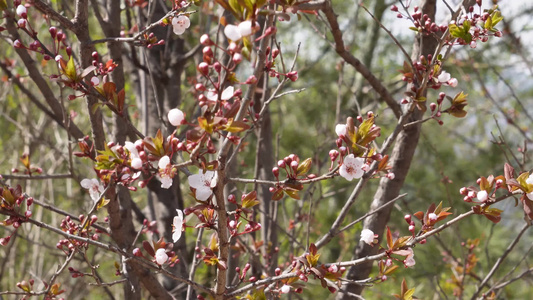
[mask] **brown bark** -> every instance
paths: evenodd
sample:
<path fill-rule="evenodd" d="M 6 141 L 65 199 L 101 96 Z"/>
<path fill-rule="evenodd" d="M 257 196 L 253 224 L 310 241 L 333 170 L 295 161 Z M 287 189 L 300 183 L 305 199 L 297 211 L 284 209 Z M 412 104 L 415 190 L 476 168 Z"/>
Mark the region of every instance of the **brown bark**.
<path fill-rule="evenodd" d="M 169 135 L 174 128 L 167 130 L 162 120 L 166 120 L 166 114 L 170 109 L 178 107 L 181 102 L 181 79 L 184 69 L 185 60 L 189 58 L 185 54 L 184 41 L 173 34 L 171 26 L 163 27 L 157 26 L 152 31 L 158 40 L 165 40 L 165 45 L 153 47 L 152 49 L 132 49 L 132 57 L 135 56 L 139 61 L 132 64 L 128 64 L 134 81 L 138 83 L 144 81 L 147 85 L 135 84 L 136 98 L 141 100 L 145 105 L 141 103 L 140 108 L 143 115 L 145 134 L 153 136 L 160 129 Z M 149 217 L 157 219 L 158 229 L 165 241 L 172 242 L 172 219 L 177 215 L 176 209 L 184 209 L 183 197 L 180 188 L 180 178 L 176 175 L 171 189 L 163 189 L 160 182 L 154 178 L 148 184 Z M 174 246 L 174 250 L 181 261 L 173 267 L 168 269 L 174 274 L 184 277 L 188 277 L 187 265 L 189 261 L 189 256 L 186 251 L 185 234 Z M 148 22 L 152 22 L 163 17 L 169 10 L 162 1 L 155 1 L 151 20 L 146 20 L 142 16 L 137 21 L 146 26 Z M 162 281 L 165 288 L 175 294 L 179 294 L 182 299 L 186 296 L 186 288 L 177 290 L 176 280 L 163 276 Z M 142 66 L 134 65 L 141 62 Z"/>
<path fill-rule="evenodd" d="M 398 196 L 402 187 L 411 165 L 418 142 L 421 128 L 421 122 L 402 130 L 399 134 L 392 152 L 390 160 L 391 170 L 395 175 L 394 181 L 384 178 L 381 180 L 370 209 L 372 211 Z M 363 225 L 365 229 L 369 229 L 378 235 L 381 242 L 385 227 L 389 219 L 392 207 L 389 206 L 366 219 Z M 417 60 L 420 55 L 433 54 L 439 42 L 432 36 L 418 36 L 415 41 L 412 56 L 412 60 Z M 368 278 L 372 268 L 373 262 L 370 262 L 351 267 L 348 272 L 347 279 L 352 280 L 360 280 Z M 341 290 L 337 296 L 337 299 L 358 299 L 348 293 L 360 295 L 365 287 L 353 283 L 344 284 Z M 360 242 L 354 253 L 354 258 L 360 258 L 376 254 L 379 249 Z M 436 0 L 422 0 L 420 5 L 422 12 L 434 20 L 436 9 Z M 421 119 L 422 115 L 421 111 L 415 110 L 410 116 L 408 122 L 416 121 Z"/>

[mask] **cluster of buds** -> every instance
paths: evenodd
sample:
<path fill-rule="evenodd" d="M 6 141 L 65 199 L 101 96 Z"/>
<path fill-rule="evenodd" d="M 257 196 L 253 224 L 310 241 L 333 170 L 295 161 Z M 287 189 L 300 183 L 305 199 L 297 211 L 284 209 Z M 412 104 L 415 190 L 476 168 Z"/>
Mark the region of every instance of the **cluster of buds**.
<path fill-rule="evenodd" d="M 108 183 L 113 180 L 117 183 L 125 186 L 134 191 L 138 188 L 131 185 L 140 177 L 141 173 L 152 174 L 147 179 L 143 180 L 138 183 L 139 187 L 144 188 L 152 177 L 157 176 L 160 178 L 163 188 L 169 188 L 172 184 L 172 179 L 176 175 L 177 170 L 172 163 L 171 159 L 172 155 L 178 151 L 186 151 L 188 148 L 175 137 L 173 133 L 165 139 L 159 130 L 155 138 L 147 137 L 143 140 L 138 140 L 132 143 L 127 141 L 124 146 L 109 142 L 104 150 L 99 151 L 99 155 L 94 156 L 92 146 L 88 146 L 88 139 L 86 138 L 78 142 L 81 151 L 73 153 L 79 157 L 86 157 L 96 162 L 95 170 L 98 176 L 104 183 Z"/>
<path fill-rule="evenodd" d="M 16 188 L 8 186 L 0 187 L 0 207 L 1 209 L 9 212 L 8 216 L 5 220 L 0 222 L 0 225 L 7 226 L 12 226 L 15 230 L 19 228 L 23 222 L 27 221 L 32 215 L 31 206 L 33 203 L 33 197 L 26 197 L 22 192 L 22 187 L 18 184 Z M 11 236 L 0 238 L 0 245 L 4 246 L 9 243 Z M 26 200 L 26 205 L 23 205 L 24 200 Z"/>
<path fill-rule="evenodd" d="M 493 199 L 494 199 L 494 196 L 498 189 L 502 189 L 507 190 L 506 179 L 502 176 L 495 177 L 491 175 L 487 178 L 483 177 L 478 178 L 476 182 L 479 186 L 479 190 L 474 187 L 462 187 L 460 190 L 460 194 L 464 196 L 463 200 L 466 202 L 484 203 Z"/>
<path fill-rule="evenodd" d="M 261 224 L 254 221 L 252 221 L 252 212 L 251 208 L 259 204 L 260 203 L 257 197 L 257 191 L 253 191 L 242 195 L 240 203 L 236 201 L 235 195 L 231 194 L 228 197 L 228 202 L 233 203 L 236 207 L 234 215 L 234 219 L 228 219 L 228 228 L 232 236 L 236 236 L 245 234 L 253 232 L 261 229 Z M 244 230 L 240 230 L 244 221 L 248 222 L 244 226 Z"/>
<path fill-rule="evenodd" d="M 281 82 L 281 77 L 284 77 L 288 79 L 293 82 L 294 82 L 299 78 L 297 70 L 293 70 L 285 73 L 277 71 L 275 68 L 276 63 L 275 62 L 276 58 L 280 55 L 280 50 L 276 48 L 271 51 L 271 49 L 269 46 L 266 51 L 267 56 L 267 60 L 265 66 L 265 71 L 267 71 L 270 77 L 279 79 L 277 80 Z M 268 55 L 271 53 L 273 55 Z"/>
<path fill-rule="evenodd" d="M 303 184 L 297 180 L 302 179 L 312 179 L 316 178 L 316 174 L 308 174 L 312 164 L 312 159 L 308 158 L 301 162 L 299 158 L 296 154 L 291 154 L 282 159 L 277 162 L 277 166 L 272 169 L 272 173 L 276 178 L 277 182 L 275 186 L 268 189 L 272 194 L 272 200 L 276 201 L 281 199 L 285 193 L 290 197 L 297 200 L 301 199 L 297 193 L 303 189 Z M 287 179 L 282 182 L 280 180 L 280 170 L 284 170 Z"/>
<path fill-rule="evenodd" d="M 166 243 L 162 238 L 157 241 L 151 242 L 144 240 L 142 243 L 143 248 L 149 256 L 145 256 L 140 248 L 133 249 L 132 253 L 134 256 L 149 260 L 161 266 L 165 264 L 169 264 L 170 268 L 180 261 L 179 260 L 176 255 L 174 251 L 172 251 L 174 244 L 170 243 Z"/>
<path fill-rule="evenodd" d="M 286 178 L 290 180 L 295 180 L 304 175 L 308 172 L 311 166 L 312 160 L 309 158 L 301 163 L 299 157 L 295 154 L 290 154 L 277 162 L 277 167 L 272 168 L 272 173 L 276 178 L 279 182 L 280 169 L 284 170 L 286 174 Z M 305 177 L 311 179 L 317 177 L 313 174 L 310 174 Z"/>
<path fill-rule="evenodd" d="M 112 59 L 108 60 L 105 64 L 99 61 L 99 56 L 98 52 L 94 51 L 91 55 L 92 59 L 92 65 L 96 68 L 94 71 L 95 74 L 103 77 L 114 71 L 114 69 L 119 66 Z M 99 84 L 99 80 L 96 82 L 97 77 L 92 77 L 91 79 L 91 83 L 94 87 L 95 86 Z"/>
<path fill-rule="evenodd" d="M 148 33 L 143 34 L 142 44 L 141 45 L 146 47 L 149 49 L 153 48 L 152 47 L 165 44 L 165 40 L 158 40 L 158 39 L 153 32 L 146 34 Z"/>
<path fill-rule="evenodd" d="M 502 32 L 493 27 L 503 19 L 500 13 L 497 5 L 490 9 L 481 10 L 482 0 L 476 0 L 476 4 L 480 7 L 476 14 L 474 6 L 469 7 L 468 14 L 462 17 L 457 23 L 453 22 L 448 26 L 452 37 L 458 39 L 453 42 L 462 45 L 468 45 L 472 48 L 477 48 L 477 41 L 487 42 L 490 36 L 500 37 L 502 36 Z"/>
<path fill-rule="evenodd" d="M 29 154 L 25 153 L 20 157 L 20 161 L 23 163 L 24 169 L 23 174 L 31 176 L 31 175 L 36 174 L 40 174 L 44 171 L 40 167 L 32 165 L 30 162 Z M 12 173 L 16 173 L 20 172 L 20 170 L 16 168 L 12 168 Z"/>
<path fill-rule="evenodd" d="M 440 32 L 444 32 L 447 28 L 446 26 L 442 27 L 437 25 L 427 14 L 422 14 L 418 6 L 414 6 L 414 12 L 410 15 L 407 11 L 406 14 L 401 13 L 396 5 L 392 5 L 390 10 L 397 13 L 397 18 L 404 18 L 409 20 L 413 23 L 413 27 L 410 28 L 422 34 L 428 35 Z M 405 7 L 407 10 L 408 6 Z"/>
<path fill-rule="evenodd" d="M 78 217 L 79 223 L 74 222 L 70 216 L 66 216 L 60 223 L 60 227 L 63 231 L 68 233 L 72 235 L 77 235 L 81 237 L 89 238 L 92 240 L 98 240 L 100 231 L 96 228 L 93 233 L 93 227 L 90 227 L 97 222 L 98 218 L 96 215 L 92 215 L 87 222 L 86 226 L 82 228 L 82 223 L 83 225 L 86 217 L 87 216 L 81 215 Z M 56 248 L 66 251 L 66 253 L 73 251 L 79 248 L 86 248 L 88 244 L 79 240 L 62 239 L 56 244 Z"/>
<path fill-rule="evenodd" d="M 72 267 L 68 267 L 68 270 L 72 278 L 80 278 L 85 276 L 85 273 L 82 272 Z"/>

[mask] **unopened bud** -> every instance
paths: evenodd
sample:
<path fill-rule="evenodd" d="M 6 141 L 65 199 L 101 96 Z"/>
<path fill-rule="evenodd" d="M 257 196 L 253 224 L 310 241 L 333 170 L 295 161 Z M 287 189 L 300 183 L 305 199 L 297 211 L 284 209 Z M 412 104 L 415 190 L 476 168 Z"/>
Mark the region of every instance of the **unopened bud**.
<path fill-rule="evenodd" d="M 207 63 L 203 62 L 202 62 L 198 65 L 197 69 L 202 75 L 207 76 L 209 72 L 209 65 Z"/>

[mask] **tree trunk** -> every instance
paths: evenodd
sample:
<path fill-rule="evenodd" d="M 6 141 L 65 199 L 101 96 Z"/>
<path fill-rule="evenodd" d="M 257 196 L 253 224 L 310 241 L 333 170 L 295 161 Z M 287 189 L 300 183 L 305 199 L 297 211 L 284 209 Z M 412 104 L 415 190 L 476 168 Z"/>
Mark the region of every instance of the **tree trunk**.
<path fill-rule="evenodd" d="M 421 122 L 401 131 L 396 141 L 390 160 L 391 170 L 395 175 L 395 179 L 391 180 L 384 178 L 381 179 L 380 184 L 371 205 L 370 211 L 374 210 L 398 196 L 408 173 L 419 139 L 421 128 Z M 392 206 L 389 206 L 364 220 L 364 228 L 369 229 L 379 235 L 379 241 L 381 242 L 384 230 L 390 216 Z M 422 55 L 433 54 L 437 46 L 438 42 L 433 36 L 417 36 L 412 53 L 412 60 L 415 61 Z M 373 262 L 370 262 L 351 267 L 348 272 L 347 277 L 348 280 L 360 280 L 368 278 L 372 268 Z M 337 296 L 337 299 L 359 299 L 351 294 L 360 295 L 365 287 L 352 283 L 348 283 L 343 285 L 342 289 Z M 360 241 L 354 252 L 354 258 L 360 258 L 376 254 L 379 249 L 378 247 L 372 247 Z M 436 9 L 436 0 L 422 0 L 420 5 L 422 12 L 434 20 Z M 420 120 L 422 116 L 421 112 L 415 108 L 415 111 L 411 114 L 407 123 Z"/>

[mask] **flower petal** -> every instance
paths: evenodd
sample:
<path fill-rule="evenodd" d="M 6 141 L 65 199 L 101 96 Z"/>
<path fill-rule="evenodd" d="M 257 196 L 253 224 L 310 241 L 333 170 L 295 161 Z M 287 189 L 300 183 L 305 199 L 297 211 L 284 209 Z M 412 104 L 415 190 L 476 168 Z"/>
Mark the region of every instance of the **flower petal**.
<path fill-rule="evenodd" d="M 234 89 L 233 86 L 229 86 L 222 92 L 221 97 L 222 100 L 228 100 L 232 98 L 234 93 Z"/>
<path fill-rule="evenodd" d="M 81 186 L 86 189 L 90 189 L 93 186 L 92 181 L 91 179 L 83 179 L 80 183 Z"/>
<path fill-rule="evenodd" d="M 200 188 L 197 188 L 196 191 L 196 199 L 201 201 L 205 201 L 212 195 L 212 191 L 211 188 L 204 186 Z"/>
<path fill-rule="evenodd" d="M 166 168 L 170 163 L 170 158 L 166 155 L 162 157 L 161 158 L 158 163 L 159 170 L 160 169 L 166 169 Z"/>
<path fill-rule="evenodd" d="M 242 37 L 238 27 L 230 24 L 231 25 L 226 25 L 226 27 L 224 29 L 224 33 L 228 39 L 232 40 L 233 41 L 237 41 L 241 39 Z"/>
<path fill-rule="evenodd" d="M 342 136 L 346 136 L 346 125 L 344 124 L 338 124 L 337 126 L 336 124 L 335 130 L 336 134 L 340 137 L 342 134 Z"/>
<path fill-rule="evenodd" d="M 188 177 L 188 182 L 190 186 L 191 187 L 197 189 L 198 189 L 205 185 L 204 184 L 202 181 L 202 174 L 193 174 Z"/>
<path fill-rule="evenodd" d="M 249 19 L 248 21 L 244 21 L 239 24 L 238 27 L 239 32 L 242 37 L 248 36 L 252 34 L 252 23 Z"/>
<path fill-rule="evenodd" d="M 179 109 L 175 108 L 176 109 L 172 109 L 169 111 L 167 116 L 170 123 L 174 126 L 180 126 L 184 120 L 185 118 L 185 116 L 183 112 Z"/>

